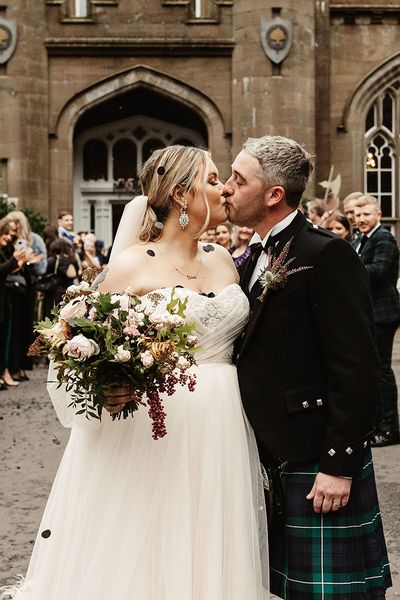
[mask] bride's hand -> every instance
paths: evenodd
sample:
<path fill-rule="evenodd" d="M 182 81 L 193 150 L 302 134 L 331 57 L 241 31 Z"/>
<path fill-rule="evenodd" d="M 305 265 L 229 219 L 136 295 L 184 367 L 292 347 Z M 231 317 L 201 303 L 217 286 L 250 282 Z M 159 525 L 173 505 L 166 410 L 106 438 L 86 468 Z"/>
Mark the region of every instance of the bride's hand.
<path fill-rule="evenodd" d="M 114 386 L 109 386 L 108 391 L 107 397 L 104 408 L 111 414 L 114 414 L 122 411 L 125 406 L 125 404 L 132 400 L 132 389 L 127 385 L 116 386 L 112 385 Z"/>

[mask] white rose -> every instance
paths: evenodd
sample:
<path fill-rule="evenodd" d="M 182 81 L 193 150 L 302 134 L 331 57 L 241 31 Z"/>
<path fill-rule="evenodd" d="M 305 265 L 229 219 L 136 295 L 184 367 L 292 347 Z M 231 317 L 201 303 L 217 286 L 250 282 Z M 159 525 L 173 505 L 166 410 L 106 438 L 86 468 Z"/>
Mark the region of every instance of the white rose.
<path fill-rule="evenodd" d="M 99 355 L 100 349 L 97 343 L 93 340 L 87 338 L 80 334 L 75 336 L 67 342 L 67 353 L 76 360 L 81 361 L 94 355 Z"/>
<path fill-rule="evenodd" d="M 73 293 L 80 291 L 80 288 L 77 286 L 73 284 L 67 288 L 66 292 Z"/>
<path fill-rule="evenodd" d="M 144 367 L 147 368 L 151 367 L 154 363 L 154 358 L 150 352 L 151 351 L 146 351 L 142 353 L 141 352 L 140 357 L 141 361 Z"/>
<path fill-rule="evenodd" d="M 122 344 L 117 348 L 117 352 L 115 355 L 115 359 L 119 362 L 126 362 L 130 360 L 131 356 L 131 355 L 130 351 L 124 349 Z"/>
<path fill-rule="evenodd" d="M 82 317 L 86 316 L 87 308 L 86 303 L 84 297 L 80 296 L 71 301 L 61 309 L 60 313 L 60 317 L 65 320 Z"/>
<path fill-rule="evenodd" d="M 159 314 L 154 313 L 149 316 L 149 320 L 152 324 L 156 324 L 163 323 L 164 321 L 163 316 Z"/>
<path fill-rule="evenodd" d="M 178 327 L 182 325 L 184 323 L 184 319 L 180 316 L 176 314 L 169 315 L 168 322 L 174 326 Z"/>
<path fill-rule="evenodd" d="M 120 309 L 128 311 L 129 307 L 129 296 L 126 295 L 114 294 L 111 297 L 111 302 L 114 303 L 119 302 Z"/>
<path fill-rule="evenodd" d="M 88 282 L 84 281 L 82 281 L 79 286 L 81 290 L 85 290 L 83 291 L 89 290 L 90 286 Z"/>

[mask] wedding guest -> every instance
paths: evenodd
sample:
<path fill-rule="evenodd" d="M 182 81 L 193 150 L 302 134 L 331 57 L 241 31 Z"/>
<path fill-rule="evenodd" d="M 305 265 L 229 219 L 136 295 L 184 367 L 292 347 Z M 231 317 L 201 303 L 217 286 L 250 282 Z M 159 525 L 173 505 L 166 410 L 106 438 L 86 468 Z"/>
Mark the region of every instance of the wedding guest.
<path fill-rule="evenodd" d="M 347 217 L 338 211 L 336 211 L 326 220 L 325 228 L 331 231 L 343 239 L 351 243 L 353 238 L 352 231 L 352 227 L 350 222 Z"/>
<path fill-rule="evenodd" d="M 96 240 L 95 245 L 95 253 L 101 267 L 107 264 L 108 260 L 107 259 L 107 255 L 105 247 L 105 244 L 103 240 Z"/>
<path fill-rule="evenodd" d="M 251 310 L 247 329 L 236 346 L 236 360 L 244 409 L 255 432 L 262 462 L 268 467 L 274 491 L 269 538 L 270 542 L 271 592 L 282 598 L 347 600 L 359 598 L 381 600 L 392 583 L 381 519 L 370 447 L 379 385 L 379 363 L 374 342 L 373 314 L 366 273 L 350 244 L 321 228 L 316 228 L 297 210 L 312 170 L 311 156 L 295 141 L 280 135 L 247 140 L 232 166 L 232 174 L 223 188 L 230 222 L 255 228 L 253 252 L 241 272 L 241 286 L 247 293 Z"/>
<path fill-rule="evenodd" d="M 43 230 L 43 240 L 45 244 L 46 248 L 47 254 L 50 255 L 50 247 L 53 242 L 58 239 L 58 228 L 53 225 L 46 225 Z"/>
<path fill-rule="evenodd" d="M 359 198 L 363 196 L 362 192 L 357 191 L 349 194 L 344 198 L 343 203 L 343 208 L 345 216 L 347 217 L 353 227 L 356 225 L 355 218 L 355 208 L 356 202 Z"/>
<path fill-rule="evenodd" d="M 58 218 L 58 235 L 60 238 L 64 238 L 68 240 L 72 244 L 74 240 L 75 234 L 73 230 L 73 226 L 74 222 L 73 219 L 73 215 L 68 211 L 60 211 Z"/>
<path fill-rule="evenodd" d="M 23 295 L 20 287 L 14 289 L 13 297 L 14 315 L 12 340 L 10 354 L 10 370 L 14 379 L 18 381 L 29 380 L 26 371 L 33 369 L 33 360 L 27 354 L 34 337 L 34 323 L 36 318 L 37 298 L 37 279 L 46 272 L 47 264 L 47 252 L 45 244 L 41 236 L 32 231 L 26 215 L 21 211 L 13 211 L 7 214 L 7 218 L 16 224 L 18 237 L 16 244 L 31 251 L 31 258 L 20 271 L 21 276 L 25 279 L 26 285 Z"/>
<path fill-rule="evenodd" d="M 239 271 L 250 253 L 249 243 L 254 233 L 253 229 L 246 227 L 240 227 L 237 229 L 237 233 L 233 251 L 232 252 L 232 257 L 234 261 L 236 267 Z"/>
<path fill-rule="evenodd" d="M 49 274 L 54 272 L 56 281 L 52 295 L 47 301 L 52 306 L 59 303 L 68 287 L 74 282 L 78 275 L 78 265 L 74 251 L 71 243 L 62 238 L 57 240 L 51 245 L 47 271 Z"/>
<path fill-rule="evenodd" d="M 96 239 L 93 240 L 89 233 L 84 240 L 84 253 L 82 261 L 82 265 L 83 269 L 92 268 L 96 269 L 100 269 L 101 267 L 100 261 L 96 253 Z"/>
<path fill-rule="evenodd" d="M 229 251 L 232 251 L 233 247 L 234 226 L 227 222 L 217 226 L 215 229 L 216 233 L 216 243 Z"/>
<path fill-rule="evenodd" d="M 318 225 L 323 215 L 324 215 L 325 209 L 321 200 L 315 199 L 307 202 L 307 208 L 308 218 L 314 225 Z"/>
<path fill-rule="evenodd" d="M 31 252 L 25 248 L 19 247 L 12 250 L 11 258 L 6 249 L 11 247 L 12 235 L 12 227 L 9 219 L 4 218 L 0 220 L 0 375 L 0 389 L 7 387 L 16 387 L 19 383 L 13 380 L 9 371 L 9 362 L 12 337 L 13 312 L 12 299 L 6 287 L 6 277 L 11 274 L 20 270 L 28 260 Z"/>
<path fill-rule="evenodd" d="M 381 223 L 382 215 L 378 201 L 374 196 L 365 195 L 356 199 L 354 209 L 355 222 L 362 234 L 353 243 L 368 273 L 374 311 L 377 348 L 381 364 L 380 393 L 375 435 L 373 445 L 378 446 L 385 446 L 400 443 L 399 418 L 397 402 L 397 389 L 396 380 L 391 366 L 394 337 L 400 322 L 400 308 L 399 295 L 396 288 L 399 271 L 399 251 L 396 239 Z"/>
<path fill-rule="evenodd" d="M 216 229 L 214 228 L 208 228 L 207 231 L 207 242 L 210 243 L 216 243 Z"/>

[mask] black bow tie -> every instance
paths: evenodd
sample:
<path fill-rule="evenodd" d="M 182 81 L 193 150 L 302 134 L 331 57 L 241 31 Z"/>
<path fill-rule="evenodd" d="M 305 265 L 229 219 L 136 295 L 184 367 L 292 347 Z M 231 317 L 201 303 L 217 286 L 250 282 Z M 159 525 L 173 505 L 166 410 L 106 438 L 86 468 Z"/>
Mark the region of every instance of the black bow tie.
<path fill-rule="evenodd" d="M 264 247 L 261 242 L 257 242 L 250 245 L 250 249 L 252 257 L 257 255 L 257 257 L 259 257 L 262 251 L 266 252 L 266 254 L 271 247 L 273 251 L 279 241 L 279 235 L 274 235 L 276 236 L 269 236 L 269 237 Z"/>

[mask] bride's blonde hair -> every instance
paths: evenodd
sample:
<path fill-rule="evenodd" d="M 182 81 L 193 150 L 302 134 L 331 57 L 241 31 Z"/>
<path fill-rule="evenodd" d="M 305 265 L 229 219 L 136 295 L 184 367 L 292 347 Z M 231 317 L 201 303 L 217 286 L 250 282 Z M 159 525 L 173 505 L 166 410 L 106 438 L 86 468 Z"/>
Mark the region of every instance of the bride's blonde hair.
<path fill-rule="evenodd" d="M 204 200 L 207 210 L 207 219 L 198 235 L 207 227 L 209 219 L 209 207 L 205 192 L 205 185 L 207 178 L 207 161 L 210 155 L 207 151 L 199 148 L 174 145 L 153 152 L 151 156 L 142 167 L 139 177 L 142 193 L 148 197 L 148 204 L 139 238 L 143 242 L 154 241 L 160 238 L 162 234 L 162 228 L 156 226 L 157 222 L 164 223 L 170 212 L 173 205 L 172 195 L 177 188 L 182 192 L 202 190 Z"/>

